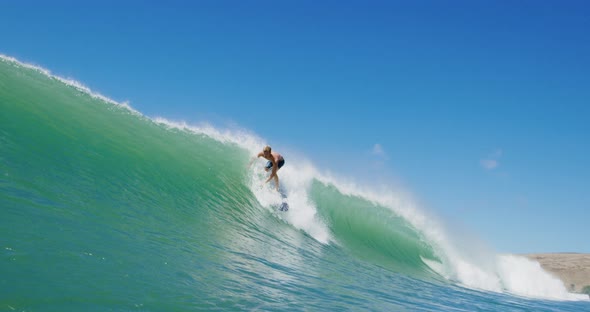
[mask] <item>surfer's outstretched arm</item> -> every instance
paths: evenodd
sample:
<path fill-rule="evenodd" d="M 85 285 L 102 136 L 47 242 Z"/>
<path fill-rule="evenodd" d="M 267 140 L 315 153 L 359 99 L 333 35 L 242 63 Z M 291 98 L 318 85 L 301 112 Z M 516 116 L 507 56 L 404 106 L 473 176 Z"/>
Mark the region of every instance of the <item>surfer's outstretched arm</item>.
<path fill-rule="evenodd" d="M 257 156 L 252 157 L 249 163 L 248 164 L 248 168 L 250 168 L 253 162 L 258 158 L 263 156 L 263 153 L 260 153 L 256 155 Z"/>
<path fill-rule="evenodd" d="M 247 168 L 250 168 L 252 164 L 256 158 L 257 157 L 252 157 L 247 166 Z"/>

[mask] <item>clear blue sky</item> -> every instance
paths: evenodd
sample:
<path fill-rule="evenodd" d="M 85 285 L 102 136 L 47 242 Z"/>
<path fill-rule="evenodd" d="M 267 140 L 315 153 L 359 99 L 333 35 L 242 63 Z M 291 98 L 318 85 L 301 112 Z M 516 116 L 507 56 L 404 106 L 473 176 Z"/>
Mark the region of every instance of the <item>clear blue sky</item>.
<path fill-rule="evenodd" d="M 18 1 L 2 1 L 0 8 L 0 53 L 50 69 L 54 74 L 78 80 L 94 90 L 118 101 L 130 101 L 131 106 L 147 115 L 191 122 L 210 121 L 222 127 L 233 123 L 256 133 L 274 145 L 294 149 L 312 158 L 318 166 L 349 176 L 399 182 L 419 199 L 426 209 L 471 229 L 499 251 L 520 253 L 572 251 L 590 253 L 590 1 L 159 1 L 50 1 Z"/>

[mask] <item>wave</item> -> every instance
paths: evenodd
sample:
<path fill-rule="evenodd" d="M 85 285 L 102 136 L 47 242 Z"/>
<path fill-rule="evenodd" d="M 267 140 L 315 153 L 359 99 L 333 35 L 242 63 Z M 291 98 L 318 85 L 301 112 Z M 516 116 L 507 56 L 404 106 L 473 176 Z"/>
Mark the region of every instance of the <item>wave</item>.
<path fill-rule="evenodd" d="M 0 86 L 2 162 L 3 203 L 9 208 L 25 200 L 29 206 L 48 205 L 57 211 L 59 207 L 79 207 L 91 202 L 124 218 L 136 218 L 139 211 L 157 223 L 171 218 L 178 221 L 194 213 L 208 222 L 195 221 L 209 241 L 243 232 L 255 241 L 260 235 L 278 235 L 286 224 L 314 240 L 317 248 L 337 248 L 348 255 L 401 274 L 495 292 L 507 292 L 524 296 L 562 300 L 582 298 L 568 292 L 561 281 L 544 271 L 538 263 L 515 255 L 502 255 L 486 249 L 477 241 L 466 243 L 453 236 L 443 220 L 424 210 L 404 191 L 390 187 L 378 188 L 360 185 L 352 180 L 319 170 L 305 157 L 289 157 L 287 166 L 281 169 L 280 177 L 291 208 L 286 212 L 278 212 L 275 207 L 283 200 L 279 194 L 263 183 L 265 178 L 258 162 L 248 169 L 248 161 L 268 142 L 250 131 L 242 129 L 223 129 L 207 124 L 194 125 L 159 117 L 150 118 L 133 109 L 128 103 L 120 103 L 94 92 L 75 80 L 57 77 L 41 67 L 23 63 L 11 57 L 0 55 Z M 114 205 L 126 211 L 113 210 Z M 208 215 L 215 211 L 215 218 Z"/>

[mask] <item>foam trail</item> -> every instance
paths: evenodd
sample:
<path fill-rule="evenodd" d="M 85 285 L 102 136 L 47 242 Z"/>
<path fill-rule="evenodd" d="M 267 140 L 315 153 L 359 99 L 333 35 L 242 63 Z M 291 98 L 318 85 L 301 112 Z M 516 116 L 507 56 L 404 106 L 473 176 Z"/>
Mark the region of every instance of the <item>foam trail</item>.
<path fill-rule="evenodd" d="M 290 209 L 287 215 L 287 220 L 292 224 L 308 233 L 317 240 L 325 244 L 332 240 L 328 226 L 321 220 L 317 216 L 317 207 L 309 198 L 309 192 L 316 170 L 309 164 L 305 165 L 296 165 L 289 167 L 284 167 L 283 182 L 287 191 L 287 195 L 289 199 Z"/>
<path fill-rule="evenodd" d="M 281 170 L 279 175 L 281 187 L 287 196 L 289 205 L 289 210 L 285 212 L 281 212 L 280 216 L 295 227 L 306 232 L 312 237 L 322 244 L 328 244 L 332 239 L 328 226 L 321 220 L 317 217 L 317 208 L 314 203 L 310 200 L 308 195 L 311 184 L 315 175 L 315 169 L 309 165 L 305 166 L 299 166 L 295 160 L 288 166 L 284 166 Z M 262 174 L 258 171 L 253 171 L 250 175 L 249 187 L 252 191 L 261 205 L 275 211 L 282 201 L 280 193 L 275 190 L 270 184 L 264 184 L 268 174 Z"/>

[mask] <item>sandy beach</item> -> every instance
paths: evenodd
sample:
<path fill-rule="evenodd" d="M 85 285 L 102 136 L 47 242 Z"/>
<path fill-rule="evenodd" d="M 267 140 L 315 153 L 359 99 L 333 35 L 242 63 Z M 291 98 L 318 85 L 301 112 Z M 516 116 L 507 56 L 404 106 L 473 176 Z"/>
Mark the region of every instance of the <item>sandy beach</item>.
<path fill-rule="evenodd" d="M 587 293 L 590 292 L 590 254 L 570 253 L 546 253 L 544 254 L 529 254 L 524 256 L 539 262 L 544 269 L 562 280 L 569 291 L 579 293 L 583 292 Z M 584 287 L 588 286 L 585 292 Z"/>

